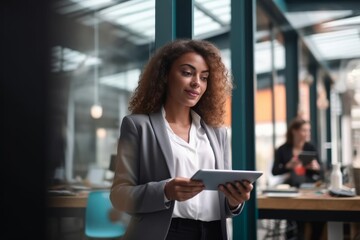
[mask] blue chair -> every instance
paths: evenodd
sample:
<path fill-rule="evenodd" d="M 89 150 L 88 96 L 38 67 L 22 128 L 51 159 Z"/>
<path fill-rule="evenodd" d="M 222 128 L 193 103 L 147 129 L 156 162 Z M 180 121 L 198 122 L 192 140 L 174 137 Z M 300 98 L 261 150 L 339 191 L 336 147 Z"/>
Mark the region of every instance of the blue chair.
<path fill-rule="evenodd" d="M 86 237 L 93 238 L 116 238 L 120 239 L 124 235 L 126 227 L 124 223 L 117 219 L 113 220 L 110 219 L 110 215 L 117 212 L 113 208 L 109 198 L 110 191 L 108 190 L 91 191 L 88 196 L 87 205 L 85 215 L 85 233 Z"/>

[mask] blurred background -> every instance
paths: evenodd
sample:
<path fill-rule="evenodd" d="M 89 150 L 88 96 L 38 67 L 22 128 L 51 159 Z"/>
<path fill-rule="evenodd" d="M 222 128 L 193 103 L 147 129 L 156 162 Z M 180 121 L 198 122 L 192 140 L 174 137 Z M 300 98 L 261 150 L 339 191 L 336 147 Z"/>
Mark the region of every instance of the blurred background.
<path fill-rule="evenodd" d="M 239 87 L 229 101 L 226 123 L 232 136 L 233 165 L 237 168 L 248 168 L 264 171 L 264 175 L 257 183 L 257 188 L 261 189 L 281 183 L 283 178 L 270 174 L 274 158 L 274 150 L 285 141 L 285 134 L 289 121 L 296 116 L 301 116 L 311 122 L 311 141 L 318 149 L 321 162 L 326 170 L 326 182 L 333 163 L 340 163 L 344 176 L 344 183 L 351 181 L 348 170 L 360 158 L 360 89 L 360 2 L 355 0 L 262 0 L 242 2 L 227 0 L 191 0 L 187 1 L 147 0 L 69 0 L 7 1 L 1 2 L 2 44 L 1 93 L 4 112 L 2 128 L 4 144 L 1 151 L 5 165 L 2 169 L 2 178 L 4 184 L 2 212 L 14 227 L 5 229 L 11 235 L 41 235 L 40 225 L 48 225 L 45 216 L 46 190 L 59 184 L 82 184 L 86 186 L 108 187 L 111 182 L 114 168 L 111 160 L 115 154 L 122 118 L 129 113 L 127 107 L 129 99 L 136 86 L 143 66 L 156 49 L 167 41 L 179 37 L 210 40 L 221 49 L 224 61 L 234 74 Z M 18 219 L 24 215 L 40 217 L 40 221 L 23 226 L 26 231 L 18 231 Z M 244 152 L 250 149 L 249 157 L 239 157 L 238 148 Z M 191 3 L 192 9 L 181 9 L 184 2 Z"/>
<path fill-rule="evenodd" d="M 331 165 L 331 147 L 330 101 L 338 111 L 338 125 L 340 130 L 335 133 L 336 138 L 341 139 L 343 154 L 342 160 L 345 165 L 351 162 L 359 144 L 359 113 L 360 92 L 359 70 L 360 45 L 359 30 L 360 18 L 357 1 L 256 1 L 254 20 L 254 79 L 255 91 L 254 110 L 256 153 L 256 168 L 265 171 L 266 177 L 261 179 L 260 185 L 270 185 L 278 180 L 269 173 L 273 160 L 273 150 L 284 142 L 287 123 L 295 114 L 301 115 L 312 122 L 312 140 L 319 150 L 324 164 Z M 130 95 L 136 87 L 139 75 L 144 64 L 156 48 L 155 30 L 156 0 L 115 1 L 111 0 L 57 0 L 51 6 L 51 85 L 50 92 L 51 126 L 52 136 L 49 166 L 50 173 L 58 169 L 57 176 L 68 181 L 86 178 L 89 168 L 97 167 L 107 169 L 110 163 L 111 155 L 116 153 L 117 139 L 122 118 L 128 113 L 127 106 Z M 221 48 L 224 60 L 231 70 L 231 1 L 195 0 L 193 11 L 193 38 L 210 40 Z M 231 127 L 231 110 L 229 106 L 227 125 Z M 289 94 L 298 94 L 295 98 Z"/>

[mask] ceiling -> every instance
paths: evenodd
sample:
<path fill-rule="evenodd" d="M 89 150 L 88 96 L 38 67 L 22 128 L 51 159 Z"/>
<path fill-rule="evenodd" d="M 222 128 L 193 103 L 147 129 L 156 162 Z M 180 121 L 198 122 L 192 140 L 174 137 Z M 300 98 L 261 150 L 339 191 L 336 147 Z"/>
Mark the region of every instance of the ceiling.
<path fill-rule="evenodd" d="M 342 80 L 338 70 L 345 68 L 347 63 L 352 60 L 360 58 L 360 1 L 352 0 L 354 1 L 318 0 L 273 0 L 293 28 L 298 32 L 304 42 L 318 62 L 322 63 L 325 68 L 330 71 L 334 81 Z"/>
<path fill-rule="evenodd" d="M 128 81 L 128 79 L 136 79 L 139 74 L 140 68 L 149 57 L 154 48 L 155 30 L 155 0 L 55 0 L 52 8 L 54 9 L 52 35 L 53 41 L 52 72 L 60 74 L 77 73 L 79 83 L 85 81 L 81 81 L 81 73 L 93 68 L 100 68 L 98 73 L 101 84 L 132 92 L 137 84 L 137 81 Z M 215 1 L 211 0 L 195 0 L 194 5 L 194 38 L 204 39 L 228 32 L 230 24 L 230 0 Z"/>
<path fill-rule="evenodd" d="M 346 114 L 351 112 L 353 128 L 360 128 L 360 30 L 360 1 L 356 0 L 345 0 L 341 1 L 333 0 L 274 0 L 274 2 L 290 24 L 300 35 L 304 43 L 309 49 L 318 62 L 328 71 L 334 83 L 333 88 L 341 97 L 342 105 L 342 111 Z"/>
<path fill-rule="evenodd" d="M 80 77 L 77 81 L 81 84 L 81 72 L 94 68 L 102 68 L 93 74 L 99 74 L 101 84 L 132 92 L 136 84 L 136 81 L 127 81 L 139 75 L 139 68 L 148 58 L 154 48 L 155 28 L 155 0 L 55 0 L 53 5 L 54 15 L 53 19 L 54 25 L 52 36 L 54 41 L 53 56 L 53 73 L 65 74 L 69 72 Z M 334 82 L 341 83 L 339 89 L 359 86 L 353 83 L 360 82 L 360 63 L 356 62 L 360 57 L 360 1 L 312 0 L 258 0 L 267 7 L 274 20 L 282 19 L 277 23 L 288 25 L 281 30 L 295 29 L 299 35 L 303 43 L 313 56 L 329 74 Z M 200 39 L 213 38 L 229 34 L 231 15 L 230 10 L 231 0 L 194 0 L 194 38 Z M 262 28 L 268 28 L 269 22 L 263 11 L 257 8 L 257 40 L 263 36 Z M 263 54 L 269 54 L 268 48 L 269 42 L 258 42 L 255 48 L 257 59 L 271 59 Z M 270 71 L 271 67 L 269 61 L 264 61 L 255 68 L 257 73 Z M 284 48 L 277 42 L 275 54 L 283 54 Z M 285 66 L 285 62 L 278 61 L 276 66 L 279 70 Z M 340 74 L 342 69 L 347 69 L 349 73 L 345 76 Z M 83 91 L 86 96 L 89 91 Z M 82 77 L 89 80 L 89 76 Z"/>
<path fill-rule="evenodd" d="M 343 61 L 360 57 L 360 1 L 310 0 L 274 0 L 275 5 L 279 8 L 292 28 L 296 29 L 316 59 L 331 71 L 342 66 Z M 55 0 L 52 8 L 61 16 L 66 16 L 69 24 L 81 25 L 87 39 L 92 38 L 92 29 L 96 23 L 103 29 L 110 30 L 112 34 L 106 39 L 101 39 L 101 46 L 105 47 L 113 44 L 107 44 L 116 38 L 128 43 L 125 47 L 136 46 L 148 47 L 154 42 L 155 30 L 155 0 L 132 0 L 128 1 L 114 0 Z M 209 38 L 229 31 L 230 21 L 230 0 L 194 0 L 194 38 Z M 91 52 L 94 48 L 91 41 L 81 41 L 82 46 L 74 49 L 56 46 L 53 53 L 58 55 L 60 50 L 72 57 L 68 65 L 62 64 L 64 70 L 75 69 L 80 63 L 90 65 L 99 63 L 99 59 L 93 59 Z M 130 58 L 128 52 L 117 50 L 116 54 Z M 54 65 L 54 71 L 59 70 L 59 62 Z M 134 55 L 133 59 L 141 57 Z"/>
<path fill-rule="evenodd" d="M 55 11 L 61 15 L 65 15 L 74 19 L 78 22 L 84 25 L 90 26 L 94 26 L 94 10 L 100 22 L 107 22 L 117 27 L 114 33 L 123 38 L 138 45 L 146 44 L 154 40 L 155 32 L 155 0 L 66 0 L 56 0 L 54 6 Z M 206 38 L 229 30 L 230 18 L 230 0 L 215 1 L 213 0 L 195 0 L 194 3 L 194 36 L 197 38 Z"/>

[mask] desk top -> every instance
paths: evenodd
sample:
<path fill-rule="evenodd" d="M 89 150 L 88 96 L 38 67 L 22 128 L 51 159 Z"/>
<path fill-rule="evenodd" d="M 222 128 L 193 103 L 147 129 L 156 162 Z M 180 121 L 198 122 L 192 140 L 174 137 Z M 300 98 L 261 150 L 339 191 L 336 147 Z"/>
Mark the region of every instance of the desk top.
<path fill-rule="evenodd" d="M 47 207 L 55 209 L 60 208 L 66 208 L 70 209 L 81 208 L 86 208 L 87 202 L 88 193 L 91 191 L 109 189 L 108 184 L 96 185 L 87 183 L 82 185 L 80 184 L 76 185 L 74 184 L 70 184 L 56 185 L 49 188 L 48 192 Z"/>
<path fill-rule="evenodd" d="M 299 210 L 339 211 L 360 211 L 360 196 L 352 197 L 334 197 L 330 196 L 326 193 L 322 193 L 318 191 L 310 190 L 301 190 L 299 196 L 295 197 L 268 197 L 261 194 L 257 196 L 257 205 L 259 209 Z M 52 196 L 48 198 L 48 207 L 53 208 L 86 208 L 88 192 L 80 192 L 73 196 Z"/>
<path fill-rule="evenodd" d="M 86 208 L 87 202 L 88 192 L 80 192 L 73 196 L 50 196 L 48 199 L 47 206 L 51 208 Z"/>
<path fill-rule="evenodd" d="M 261 194 L 257 196 L 257 204 L 259 209 L 299 210 L 307 210 L 330 211 L 360 211 L 360 196 L 352 197 L 331 197 L 328 193 L 324 193 L 320 191 L 312 190 L 300 190 L 299 196 L 293 197 L 268 197 Z"/>

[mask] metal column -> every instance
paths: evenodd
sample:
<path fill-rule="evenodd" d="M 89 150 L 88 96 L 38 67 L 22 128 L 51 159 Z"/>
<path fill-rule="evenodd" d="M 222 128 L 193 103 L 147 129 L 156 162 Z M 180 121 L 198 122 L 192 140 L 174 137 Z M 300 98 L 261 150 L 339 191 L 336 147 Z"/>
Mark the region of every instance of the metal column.
<path fill-rule="evenodd" d="M 157 49 L 175 38 L 175 4 L 173 0 L 156 0 L 155 5 L 155 48 Z"/>
<path fill-rule="evenodd" d="M 331 143 L 332 139 L 331 138 L 331 104 L 330 97 L 331 83 L 331 79 L 328 77 L 326 77 L 324 81 L 326 92 L 327 97 L 329 100 L 329 106 L 326 110 L 326 135 L 327 143 Z M 332 160 L 331 148 L 327 148 L 327 153 L 326 160 L 327 158 L 326 166 L 327 164 L 327 169 L 330 169 L 331 167 L 331 158 Z"/>
<path fill-rule="evenodd" d="M 193 32 L 194 12 L 194 4 L 193 0 L 177 0 L 176 3 L 176 38 L 185 38 L 192 39 L 193 37 Z"/>
<path fill-rule="evenodd" d="M 256 1 L 252 0 L 243 1 L 231 0 L 231 25 L 230 36 L 231 58 L 231 67 L 234 78 L 235 89 L 233 90 L 232 105 L 232 156 L 234 169 L 244 169 L 251 170 L 255 169 L 255 130 L 254 107 L 254 81 L 254 34 Z M 246 204 L 242 214 L 233 219 L 233 239 L 257 239 L 257 219 L 256 190 L 254 187 L 251 198 Z"/>
<path fill-rule="evenodd" d="M 313 144 L 318 147 L 318 131 L 317 102 L 317 65 L 313 63 L 309 67 L 309 71 L 311 75 L 313 80 L 310 86 L 310 102 L 309 100 L 310 108 L 310 114 L 311 134 L 311 140 Z"/>
<path fill-rule="evenodd" d="M 298 112 L 299 96 L 298 67 L 298 56 L 299 52 L 298 45 L 298 35 L 294 31 L 290 31 L 284 34 L 285 38 L 285 60 L 286 64 L 285 69 L 285 76 L 286 98 L 286 119 L 288 124 L 294 117 L 296 117 Z"/>
<path fill-rule="evenodd" d="M 193 0 L 156 0 L 155 9 L 155 47 L 156 49 L 173 40 L 179 38 L 193 38 L 193 11 L 194 5 Z"/>

